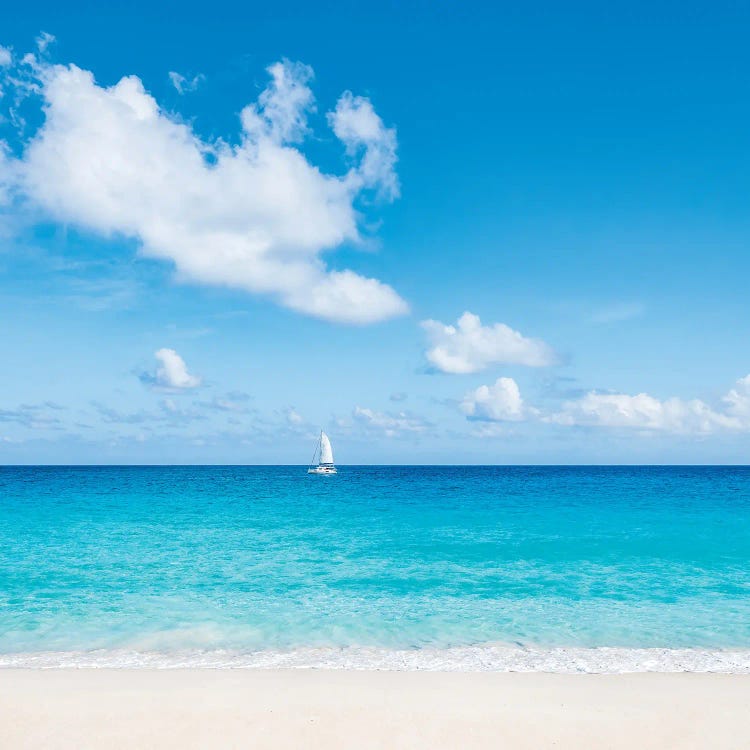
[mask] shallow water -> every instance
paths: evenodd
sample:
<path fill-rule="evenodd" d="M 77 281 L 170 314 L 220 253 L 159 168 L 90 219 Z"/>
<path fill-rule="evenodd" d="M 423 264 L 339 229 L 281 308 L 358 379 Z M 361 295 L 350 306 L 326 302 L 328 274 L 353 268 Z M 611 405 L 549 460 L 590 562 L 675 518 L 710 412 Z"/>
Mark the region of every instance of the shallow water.
<path fill-rule="evenodd" d="M 0 664 L 136 663 L 271 666 L 285 659 L 295 666 L 325 665 L 398 667 L 413 659 L 413 668 L 520 665 L 534 669 L 573 658 L 588 672 L 610 659 L 613 672 L 648 660 L 741 672 L 750 664 L 750 534 L 750 468 L 680 467 L 342 467 L 336 477 L 309 476 L 299 467 L 0 467 Z"/>

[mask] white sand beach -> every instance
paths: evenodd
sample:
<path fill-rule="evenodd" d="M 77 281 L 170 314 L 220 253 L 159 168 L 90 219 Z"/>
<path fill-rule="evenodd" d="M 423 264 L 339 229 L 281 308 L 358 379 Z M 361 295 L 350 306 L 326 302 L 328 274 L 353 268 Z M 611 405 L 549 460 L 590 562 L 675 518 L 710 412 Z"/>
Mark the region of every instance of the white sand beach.
<path fill-rule="evenodd" d="M 181 748 L 431 748 L 573 748 L 577 750 L 674 748 L 715 750 L 750 747 L 750 677 L 743 675 L 699 674 L 651 674 L 585 675 L 490 673 L 380 672 L 331 670 L 89 669 L 0 669 L 0 747 L 18 750 L 25 748 Z"/>

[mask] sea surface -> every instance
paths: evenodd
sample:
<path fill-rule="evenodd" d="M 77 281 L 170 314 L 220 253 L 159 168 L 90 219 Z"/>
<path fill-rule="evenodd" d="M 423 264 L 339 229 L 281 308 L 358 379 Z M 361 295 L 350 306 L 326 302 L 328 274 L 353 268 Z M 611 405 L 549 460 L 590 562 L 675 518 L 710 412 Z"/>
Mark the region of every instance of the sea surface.
<path fill-rule="evenodd" d="M 750 672 L 750 467 L 341 467 L 338 476 L 308 476 L 304 467 L 234 467 L 0 467 L 0 666 L 92 666 L 337 667 L 402 669 L 592 671 L 703 671 Z"/>

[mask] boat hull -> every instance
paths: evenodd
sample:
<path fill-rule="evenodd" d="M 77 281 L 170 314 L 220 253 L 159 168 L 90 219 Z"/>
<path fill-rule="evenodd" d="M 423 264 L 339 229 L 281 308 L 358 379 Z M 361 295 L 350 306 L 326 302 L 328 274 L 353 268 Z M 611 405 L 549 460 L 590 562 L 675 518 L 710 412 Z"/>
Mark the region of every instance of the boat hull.
<path fill-rule="evenodd" d="M 318 474 L 323 475 L 336 474 L 338 470 L 334 467 L 322 466 L 310 468 L 308 470 L 308 474 Z"/>

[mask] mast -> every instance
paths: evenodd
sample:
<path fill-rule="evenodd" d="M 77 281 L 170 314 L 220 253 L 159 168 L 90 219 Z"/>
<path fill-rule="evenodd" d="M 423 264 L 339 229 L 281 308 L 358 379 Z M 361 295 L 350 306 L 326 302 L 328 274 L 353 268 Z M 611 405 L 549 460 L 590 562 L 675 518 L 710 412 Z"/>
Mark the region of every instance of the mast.
<path fill-rule="evenodd" d="M 309 465 L 311 467 L 315 465 L 315 458 L 318 453 L 320 446 L 321 442 L 321 438 L 319 437 L 318 441 L 316 443 L 313 455 L 311 461 Z M 321 429 L 321 436 L 323 434 Z"/>

